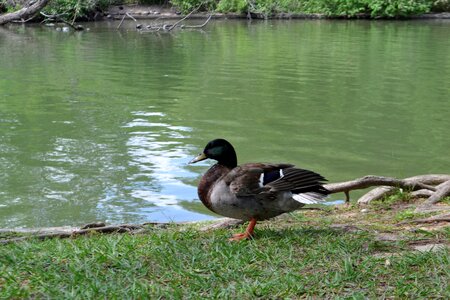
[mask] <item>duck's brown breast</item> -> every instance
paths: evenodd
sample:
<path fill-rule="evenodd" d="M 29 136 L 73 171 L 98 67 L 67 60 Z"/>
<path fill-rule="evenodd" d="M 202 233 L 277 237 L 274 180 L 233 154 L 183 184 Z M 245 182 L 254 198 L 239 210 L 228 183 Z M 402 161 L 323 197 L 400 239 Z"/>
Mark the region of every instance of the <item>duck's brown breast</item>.
<path fill-rule="evenodd" d="M 216 212 L 212 208 L 210 196 L 211 195 L 211 191 L 216 182 L 230 171 L 230 169 L 224 166 L 217 164 L 215 164 L 203 175 L 199 183 L 198 188 L 198 195 L 203 204 L 209 209 L 214 212 Z"/>

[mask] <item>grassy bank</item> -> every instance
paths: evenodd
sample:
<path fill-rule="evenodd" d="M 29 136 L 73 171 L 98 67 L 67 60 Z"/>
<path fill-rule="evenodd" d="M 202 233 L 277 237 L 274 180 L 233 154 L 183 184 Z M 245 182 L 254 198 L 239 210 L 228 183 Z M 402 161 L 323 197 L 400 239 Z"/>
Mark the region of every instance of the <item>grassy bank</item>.
<path fill-rule="evenodd" d="M 0 245 L 0 298 L 78 298 L 82 299 L 97 298 L 117 299 L 134 298 L 194 298 L 270 299 L 311 297 L 316 298 L 443 298 L 450 298 L 450 254 L 448 248 L 450 241 L 450 230 L 446 223 L 415 225 L 409 222 L 399 226 L 398 223 L 429 216 L 412 214 L 414 204 L 390 199 L 390 203 L 374 205 L 365 213 L 356 208 L 342 208 L 320 211 L 303 211 L 257 225 L 255 240 L 235 243 L 227 240 L 231 232 L 242 231 L 245 227 L 207 231 L 200 231 L 201 225 L 172 225 L 165 229 L 148 228 L 145 233 L 135 234 L 92 235 L 67 239 L 31 240 L 24 242 Z M 418 251 L 427 245 L 434 245 L 431 251 Z"/>

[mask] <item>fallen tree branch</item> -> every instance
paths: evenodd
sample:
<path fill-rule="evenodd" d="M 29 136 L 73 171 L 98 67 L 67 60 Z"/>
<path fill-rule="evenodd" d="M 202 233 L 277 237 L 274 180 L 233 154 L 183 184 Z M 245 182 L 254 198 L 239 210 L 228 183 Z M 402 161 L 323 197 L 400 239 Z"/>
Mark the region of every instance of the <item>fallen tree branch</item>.
<path fill-rule="evenodd" d="M 27 18 L 36 14 L 48 4 L 49 0 L 38 0 L 32 4 L 17 11 L 11 13 L 3 14 L 5 15 L 0 15 L 0 25 L 2 25 L 6 24 L 15 20 L 20 20 L 27 19 Z"/>

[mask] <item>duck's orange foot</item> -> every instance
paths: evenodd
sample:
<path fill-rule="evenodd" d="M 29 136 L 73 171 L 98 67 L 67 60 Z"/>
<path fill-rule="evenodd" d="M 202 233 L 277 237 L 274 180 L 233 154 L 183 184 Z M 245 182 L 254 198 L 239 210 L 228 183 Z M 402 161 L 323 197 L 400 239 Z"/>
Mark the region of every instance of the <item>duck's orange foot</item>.
<path fill-rule="evenodd" d="M 257 219 L 252 218 L 245 232 L 245 233 L 238 234 L 234 234 L 232 238 L 229 239 L 229 241 L 238 241 L 246 239 L 251 239 L 253 236 L 254 227 L 255 227 L 257 221 L 255 220 Z"/>
<path fill-rule="evenodd" d="M 239 241 L 249 239 L 253 238 L 252 237 L 252 235 L 246 232 L 244 233 L 239 234 L 235 234 L 228 240 L 231 241 Z"/>

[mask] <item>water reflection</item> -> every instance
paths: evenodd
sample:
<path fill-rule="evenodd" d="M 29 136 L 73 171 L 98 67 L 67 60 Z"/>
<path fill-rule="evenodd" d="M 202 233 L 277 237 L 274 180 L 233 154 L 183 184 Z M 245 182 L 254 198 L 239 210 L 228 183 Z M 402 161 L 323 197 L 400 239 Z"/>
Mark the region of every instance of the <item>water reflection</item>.
<path fill-rule="evenodd" d="M 140 213 L 151 219 L 155 218 L 169 221 L 171 220 L 184 221 L 209 218 L 203 214 L 193 213 L 186 215 L 183 211 L 187 208 L 180 205 L 184 202 L 196 200 L 197 196 L 195 188 L 183 182 L 183 178 L 197 177 L 197 175 L 186 168 L 187 159 L 193 151 L 186 144 L 184 139 L 191 133 L 192 128 L 181 126 L 176 126 L 166 123 L 167 118 L 164 113 L 154 111 L 154 107 L 149 107 L 149 111 L 138 111 L 132 112 L 134 119 L 122 126 L 127 130 L 128 138 L 126 143 L 129 160 L 128 164 L 134 172 L 127 179 L 130 184 L 129 193 L 136 203 L 145 202 L 146 207 L 140 209 Z"/>

